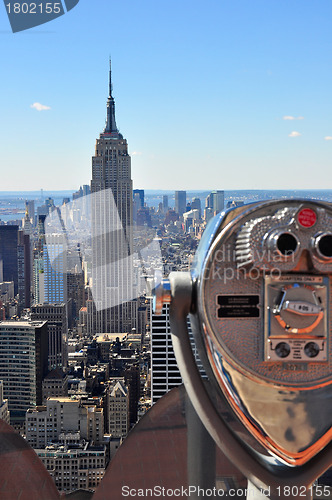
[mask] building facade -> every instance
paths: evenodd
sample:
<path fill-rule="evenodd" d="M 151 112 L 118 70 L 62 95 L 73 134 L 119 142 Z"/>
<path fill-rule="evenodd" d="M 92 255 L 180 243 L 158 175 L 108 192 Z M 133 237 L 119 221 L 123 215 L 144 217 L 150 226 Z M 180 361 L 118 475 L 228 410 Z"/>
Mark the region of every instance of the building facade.
<path fill-rule="evenodd" d="M 26 200 L 25 203 L 26 211 L 28 215 L 28 217 L 32 225 L 35 226 L 35 201 L 33 200 Z"/>
<path fill-rule="evenodd" d="M 151 306 L 151 398 L 152 404 L 156 403 L 161 397 L 175 387 L 179 386 L 183 382 L 177 364 L 172 344 L 170 323 L 169 310 L 169 304 L 165 304 L 161 315 L 157 315 L 153 313 L 153 309 Z M 187 326 L 194 356 L 199 370 L 203 378 L 206 376 L 195 345 L 192 332 L 190 321 L 188 316 L 187 321 Z"/>
<path fill-rule="evenodd" d="M 47 374 L 42 383 L 42 398 L 44 403 L 48 398 L 67 397 L 68 395 L 68 376 L 63 370 L 58 368 L 51 371 Z"/>
<path fill-rule="evenodd" d="M 68 441 L 72 444 L 78 442 L 83 439 L 98 445 L 103 442 L 104 424 L 104 420 L 103 409 L 92 406 L 84 406 L 79 399 L 61 398 L 51 398 L 46 401 L 46 405 L 28 409 L 26 413 L 26 439 L 33 448 L 43 448 L 53 442 Z M 72 438 L 72 434 L 75 434 L 75 438 Z"/>
<path fill-rule="evenodd" d="M 0 380 L 3 380 L 4 396 L 8 401 L 8 406 L 10 413 L 11 423 L 18 422 L 24 422 L 27 409 L 42 403 L 42 382 L 48 371 L 48 340 L 47 325 L 45 321 L 2 321 L 0 324 Z"/>
<path fill-rule="evenodd" d="M 138 404 L 140 397 L 141 393 L 140 388 L 140 370 L 138 365 L 133 365 L 126 368 L 124 375 L 125 383 L 128 388 L 129 394 L 129 424 L 133 425 L 137 422 L 138 414 Z"/>
<path fill-rule="evenodd" d="M 43 304 L 37 304 L 31 307 L 31 319 L 34 320 L 41 321 L 39 320 L 47 321 L 48 337 L 48 361 L 49 371 L 58 368 L 66 368 L 68 364 L 68 352 L 67 348 L 68 328 L 66 304 L 64 303 L 47 303 Z"/>
<path fill-rule="evenodd" d="M 20 230 L 18 233 L 18 246 L 17 250 L 18 266 L 18 285 L 19 301 L 20 309 L 26 308 L 30 308 L 31 282 L 31 257 L 30 238 L 29 234 L 25 234 L 25 232 Z"/>
<path fill-rule="evenodd" d="M 134 199 L 137 194 L 140 201 L 139 208 L 143 208 L 145 204 L 145 197 L 144 190 L 140 189 L 134 189 L 133 191 L 133 195 Z"/>
<path fill-rule="evenodd" d="M 53 479 L 59 491 L 68 493 L 77 490 L 94 490 L 98 485 L 104 475 L 107 462 L 106 446 L 89 446 L 89 444 L 80 443 L 71 445 L 57 444 L 51 445 L 43 449 L 34 449 Z"/>
<path fill-rule="evenodd" d="M 175 191 L 175 210 L 181 217 L 183 214 L 186 210 L 186 191 Z"/>
<path fill-rule="evenodd" d="M 129 430 L 129 394 L 123 378 L 112 379 L 108 391 L 107 399 L 108 413 L 108 433 L 112 435 L 112 437 L 125 437 Z"/>
<path fill-rule="evenodd" d="M 70 301 L 71 311 L 71 317 L 75 320 L 79 319 L 79 312 L 81 308 L 85 306 L 85 294 L 84 277 L 83 272 L 71 272 L 67 273 L 67 296 Z"/>
<path fill-rule="evenodd" d="M 0 226 L 0 281 L 6 281 L 4 282 L 14 281 L 14 290 L 15 296 L 18 292 L 18 226 L 14 225 L 8 225 L 4 226 Z"/>
<path fill-rule="evenodd" d="M 208 196 L 206 199 L 206 208 L 208 208 L 212 210 L 213 215 L 214 215 L 224 210 L 224 191 L 220 190 L 216 190 L 218 191 L 212 191 Z"/>
<path fill-rule="evenodd" d="M 166 213 L 169 207 L 168 202 L 168 195 L 163 195 L 163 199 L 162 204 L 163 212 Z"/>
<path fill-rule="evenodd" d="M 164 305 L 161 316 L 153 313 L 153 309 L 151 306 L 151 394 L 151 398 L 153 405 L 161 397 L 174 387 L 178 386 L 183 382 L 177 366 L 172 344 L 169 317 L 169 305 Z"/>
<path fill-rule="evenodd" d="M 44 301 L 48 303 L 59 303 L 67 301 L 67 249 L 66 238 L 64 234 L 47 234 L 46 239 L 46 244 L 44 244 L 43 253 L 44 281 Z"/>
<path fill-rule="evenodd" d="M 10 424 L 10 416 L 8 408 L 8 400 L 3 398 L 3 382 L 4 381 L 0 380 L 0 419 L 5 421 L 8 424 Z"/>

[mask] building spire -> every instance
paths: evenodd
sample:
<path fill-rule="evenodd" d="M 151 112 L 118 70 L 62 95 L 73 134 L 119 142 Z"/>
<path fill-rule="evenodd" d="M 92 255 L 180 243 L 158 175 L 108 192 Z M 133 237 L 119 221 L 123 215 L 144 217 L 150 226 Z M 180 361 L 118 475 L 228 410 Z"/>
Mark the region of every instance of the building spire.
<path fill-rule="evenodd" d="M 112 86 L 111 69 L 111 56 L 109 59 L 109 97 L 112 97 L 112 90 L 113 90 Z"/>
<path fill-rule="evenodd" d="M 109 71 L 109 96 L 107 102 L 107 115 L 106 124 L 103 133 L 112 134 L 119 134 L 119 132 L 116 125 L 115 116 L 115 103 L 114 99 L 112 95 L 112 91 L 111 66 L 111 58 L 109 61 L 110 68 Z"/>

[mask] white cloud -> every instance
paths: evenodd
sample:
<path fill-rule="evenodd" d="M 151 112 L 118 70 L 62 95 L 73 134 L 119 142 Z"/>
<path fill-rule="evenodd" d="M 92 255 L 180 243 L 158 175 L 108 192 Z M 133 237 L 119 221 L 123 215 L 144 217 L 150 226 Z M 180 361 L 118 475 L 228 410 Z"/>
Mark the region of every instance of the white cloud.
<path fill-rule="evenodd" d="M 328 136 L 324 137 L 324 139 L 328 141 L 332 141 L 332 136 Z"/>
<path fill-rule="evenodd" d="M 32 108 L 37 110 L 38 111 L 48 110 L 52 109 L 48 106 L 42 104 L 38 102 L 36 102 L 29 106 Z"/>
<path fill-rule="evenodd" d="M 301 136 L 301 133 L 300 133 L 296 131 L 293 131 L 287 136 L 292 137 L 297 137 Z"/>
<path fill-rule="evenodd" d="M 305 118 L 302 116 L 297 117 L 291 116 L 285 115 L 287 116 L 283 116 L 283 120 L 302 120 Z"/>
<path fill-rule="evenodd" d="M 131 156 L 137 156 L 142 155 L 142 152 L 138 151 L 135 151 L 131 153 Z"/>

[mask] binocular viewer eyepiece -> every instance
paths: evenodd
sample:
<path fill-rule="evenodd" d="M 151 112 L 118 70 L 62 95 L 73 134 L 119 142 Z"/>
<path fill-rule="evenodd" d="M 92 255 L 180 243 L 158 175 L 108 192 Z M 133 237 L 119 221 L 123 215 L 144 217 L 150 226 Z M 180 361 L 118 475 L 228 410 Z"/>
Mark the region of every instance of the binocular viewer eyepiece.
<path fill-rule="evenodd" d="M 175 353 L 183 380 L 189 396 L 200 418 L 217 443 L 233 461 L 245 468 L 245 474 L 260 486 L 269 486 L 283 475 L 309 486 L 330 464 L 332 429 L 332 356 L 331 321 L 332 235 L 332 205 L 323 202 L 293 199 L 263 202 L 239 207 L 215 216 L 208 225 L 197 250 L 191 273 L 171 273 L 169 280 L 159 278 L 155 291 L 156 310 L 161 310 L 163 303 L 170 303 L 171 328 Z M 189 313 L 196 345 L 209 380 L 203 382 L 200 378 L 190 348 L 186 326 L 186 315 Z M 229 444 L 225 446 L 225 432 L 229 437 Z"/>

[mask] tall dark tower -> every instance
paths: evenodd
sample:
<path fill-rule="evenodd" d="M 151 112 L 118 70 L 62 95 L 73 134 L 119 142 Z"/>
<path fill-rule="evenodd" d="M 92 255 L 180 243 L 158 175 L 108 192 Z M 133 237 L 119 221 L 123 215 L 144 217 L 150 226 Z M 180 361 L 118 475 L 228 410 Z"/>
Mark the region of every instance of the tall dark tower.
<path fill-rule="evenodd" d="M 91 202 L 92 220 L 92 293 L 94 301 L 93 316 L 93 329 L 96 333 L 113 332 L 128 332 L 133 328 L 135 319 L 133 298 L 132 239 L 132 200 L 131 159 L 129 155 L 127 142 L 116 126 L 115 113 L 115 104 L 112 92 L 111 63 L 110 61 L 109 82 L 109 96 L 107 102 L 107 116 L 105 128 L 96 141 L 95 154 L 92 158 Z"/>
<path fill-rule="evenodd" d="M 4 226 L 0 226 L 0 272 L 1 280 L 6 281 L 14 281 L 14 290 L 15 296 L 18 292 L 18 226 L 14 225 L 8 225 Z"/>

